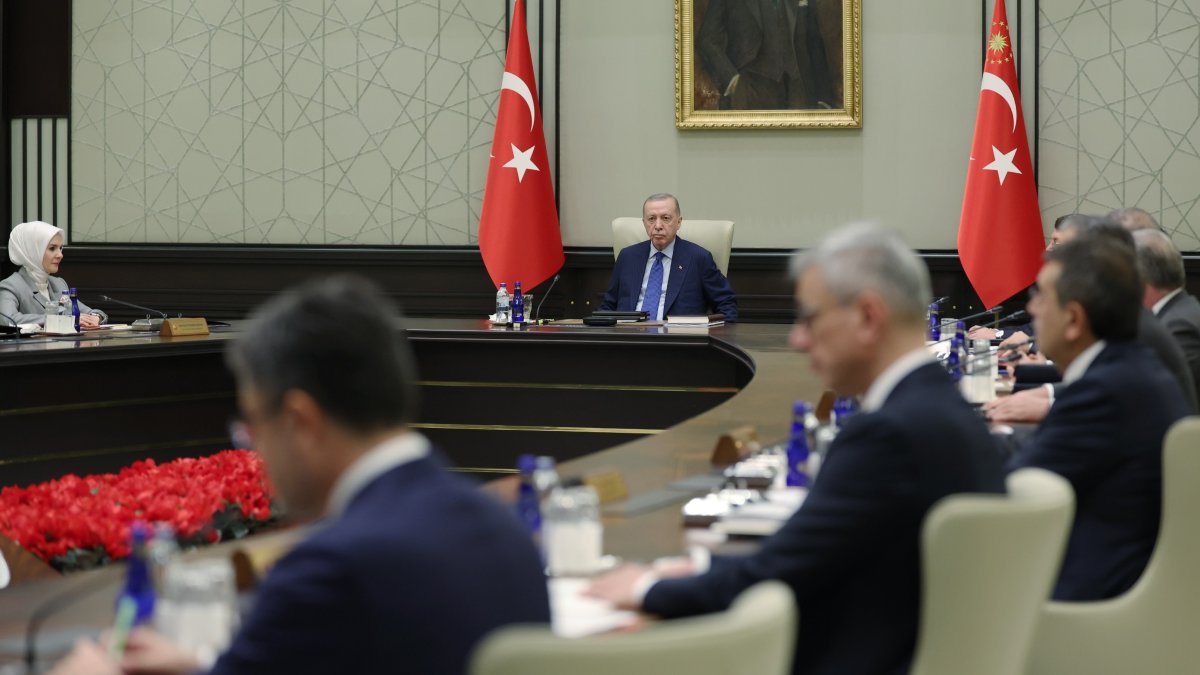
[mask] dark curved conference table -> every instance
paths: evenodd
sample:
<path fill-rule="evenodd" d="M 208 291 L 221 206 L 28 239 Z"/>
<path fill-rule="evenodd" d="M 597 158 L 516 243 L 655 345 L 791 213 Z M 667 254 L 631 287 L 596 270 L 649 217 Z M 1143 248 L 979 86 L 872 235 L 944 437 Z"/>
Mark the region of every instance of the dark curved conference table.
<path fill-rule="evenodd" d="M 509 474 L 519 452 L 555 455 L 565 477 L 616 471 L 622 476 L 631 498 L 605 508 L 605 552 L 636 561 L 680 553 L 685 545 L 679 506 L 696 492 L 669 487 L 678 480 L 711 472 L 710 454 L 722 432 L 752 424 L 764 442 L 784 438 L 790 422 L 791 402 L 797 398 L 818 399 L 823 388 L 809 370 L 806 357 L 787 349 L 788 325 L 738 323 L 700 331 L 634 324 L 602 329 L 552 324 L 522 331 L 492 327 L 478 320 L 406 319 L 404 327 L 417 360 L 422 403 L 415 426 L 435 441 L 457 469 L 487 480 Z M 229 446 L 223 430 L 235 411 L 232 379 L 223 366 L 223 349 L 240 333 L 238 323 L 205 337 L 163 338 L 148 335 L 0 344 L 0 485 L 27 483 L 71 472 L 109 471 L 139 458 L 203 454 Z M 117 581 L 118 568 L 18 584 L 0 592 L 0 665 L 13 652 L 5 637 L 20 635 L 31 611 L 55 594 Z M 99 592 L 48 622 L 48 630 L 112 620 L 112 593 Z M 212 546 L 209 555 L 288 539 L 284 533 Z M 516 484 L 511 480 L 492 480 L 487 489 L 504 494 Z"/>

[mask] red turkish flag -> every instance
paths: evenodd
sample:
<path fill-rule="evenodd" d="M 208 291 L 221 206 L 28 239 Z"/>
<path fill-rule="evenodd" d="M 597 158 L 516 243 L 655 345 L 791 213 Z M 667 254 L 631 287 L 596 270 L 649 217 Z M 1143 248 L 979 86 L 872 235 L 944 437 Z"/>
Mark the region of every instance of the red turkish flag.
<path fill-rule="evenodd" d="M 989 37 L 977 116 L 958 235 L 959 256 L 967 276 L 986 308 L 995 306 L 1033 283 L 1042 264 L 1044 237 L 1033 172 L 1021 107 L 1012 46 L 1006 15 L 1004 0 L 997 0 Z"/>
<path fill-rule="evenodd" d="M 497 289 L 501 282 L 521 281 L 525 290 L 531 289 L 557 272 L 565 262 L 525 20 L 523 0 L 515 3 L 479 227 L 479 246 L 488 272 Z"/>

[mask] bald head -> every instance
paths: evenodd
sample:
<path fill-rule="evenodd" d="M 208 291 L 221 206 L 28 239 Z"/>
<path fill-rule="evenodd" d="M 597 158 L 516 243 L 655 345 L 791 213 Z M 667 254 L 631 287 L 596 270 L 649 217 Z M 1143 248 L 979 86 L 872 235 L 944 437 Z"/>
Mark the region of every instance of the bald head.
<path fill-rule="evenodd" d="M 1185 273 L 1182 256 L 1169 237 L 1157 229 L 1143 229 L 1132 232 L 1136 248 L 1138 268 L 1143 280 L 1147 286 L 1160 291 L 1169 292 L 1184 285 Z"/>
<path fill-rule="evenodd" d="M 1132 231 L 1145 230 L 1161 230 L 1158 224 L 1151 214 L 1144 210 L 1136 207 L 1130 207 L 1114 210 L 1108 214 L 1108 218 L 1120 224 L 1128 230 Z"/>

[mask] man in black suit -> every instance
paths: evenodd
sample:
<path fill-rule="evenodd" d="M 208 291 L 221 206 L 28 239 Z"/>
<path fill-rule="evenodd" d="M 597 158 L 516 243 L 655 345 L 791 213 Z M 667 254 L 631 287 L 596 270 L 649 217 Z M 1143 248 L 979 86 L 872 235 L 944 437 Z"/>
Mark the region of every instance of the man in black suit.
<path fill-rule="evenodd" d="M 647 198 L 643 205 L 643 223 L 649 240 L 625 247 L 618 254 L 609 286 L 600 304 L 600 310 L 646 311 L 650 320 L 663 320 L 672 315 L 701 315 L 713 312 L 721 313 L 727 323 L 738 320 L 736 296 L 727 279 L 716 264 L 712 255 L 706 248 L 676 236 L 683 222 L 678 199 L 671 194 L 657 193 Z"/>
<path fill-rule="evenodd" d="M 1170 333 L 1181 349 L 1187 361 L 1194 384 L 1200 382 L 1200 302 L 1184 288 L 1186 278 L 1181 254 L 1168 236 L 1156 229 L 1141 229 L 1132 233 L 1137 249 L 1138 268 L 1144 284 L 1143 305 L 1152 312 Z"/>
<path fill-rule="evenodd" d="M 1169 426 L 1190 412 L 1179 385 L 1148 348 L 1136 341 L 1142 288 L 1131 244 L 1107 235 L 1087 232 L 1049 252 L 1037 280 L 1037 292 L 1028 304 L 1041 347 L 1063 374 L 1064 387 L 1030 441 L 1016 452 L 1009 463 L 1010 470 L 1030 466 L 1048 469 L 1068 478 L 1076 494 L 1076 513 L 1061 572 L 1052 597 L 1061 600 L 1097 600 L 1117 596 L 1131 587 L 1143 571 L 1153 549 L 1159 527 L 1162 493 L 1162 440 Z"/>
<path fill-rule="evenodd" d="M 928 273 L 916 256 L 893 234 L 867 224 L 839 230 L 795 259 L 797 314 L 790 345 L 809 354 L 812 370 L 837 394 L 862 396 L 862 412 L 852 418 L 830 446 L 819 476 L 800 509 L 752 555 L 657 567 L 627 566 L 595 582 L 592 594 L 657 615 L 675 617 L 724 610 L 741 591 L 766 578 L 785 581 L 795 593 L 801 618 L 793 672 L 807 674 L 907 672 L 916 640 L 920 599 L 919 533 L 927 510 L 941 498 L 957 492 L 1004 492 L 1001 463 L 982 421 L 964 401 L 953 382 L 925 348 L 925 299 L 930 296 Z"/>

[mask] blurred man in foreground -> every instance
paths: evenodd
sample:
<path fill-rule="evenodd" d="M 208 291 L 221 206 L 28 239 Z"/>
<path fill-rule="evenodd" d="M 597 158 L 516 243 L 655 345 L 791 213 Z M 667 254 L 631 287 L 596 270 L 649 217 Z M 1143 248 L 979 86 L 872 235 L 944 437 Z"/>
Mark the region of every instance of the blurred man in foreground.
<path fill-rule="evenodd" d="M 227 652 L 216 661 L 211 673 L 464 673 L 471 648 L 489 631 L 507 623 L 549 621 L 548 596 L 539 556 L 525 530 L 508 510 L 467 482 L 450 475 L 427 439 L 407 427 L 415 407 L 415 371 L 406 338 L 396 328 L 396 315 L 379 291 L 364 281 L 349 276 L 308 285 L 273 300 L 256 312 L 251 326 L 231 348 L 227 358 L 237 380 L 241 433 L 264 458 L 272 481 L 291 515 L 303 519 L 325 516 L 314 533 L 275 565 L 257 594 L 255 606 Z M 119 665 L 94 642 L 81 643 L 55 673 L 189 673 L 203 665 L 152 631 L 134 631 Z"/>
<path fill-rule="evenodd" d="M 809 354 L 812 370 L 837 394 L 862 396 L 862 412 L 852 417 L 830 447 L 818 478 L 800 509 L 754 555 L 675 564 L 669 571 L 630 564 L 593 583 L 591 594 L 669 618 L 724 610 L 741 591 L 764 579 L 779 579 L 793 588 L 802 616 L 792 671 L 799 674 L 906 672 L 915 647 L 920 597 L 919 531 L 929 506 L 948 494 L 971 491 L 999 493 L 1004 490 L 1001 463 L 983 423 L 960 395 L 954 383 L 925 348 L 925 299 L 930 297 L 928 273 L 923 263 L 892 233 L 863 224 L 842 229 L 795 259 L 797 318 L 790 345 Z"/>

